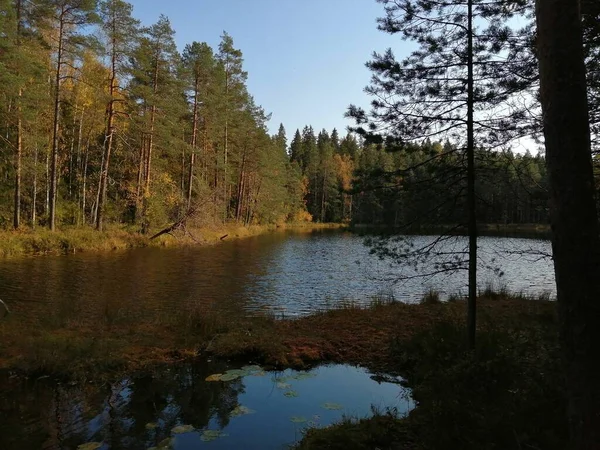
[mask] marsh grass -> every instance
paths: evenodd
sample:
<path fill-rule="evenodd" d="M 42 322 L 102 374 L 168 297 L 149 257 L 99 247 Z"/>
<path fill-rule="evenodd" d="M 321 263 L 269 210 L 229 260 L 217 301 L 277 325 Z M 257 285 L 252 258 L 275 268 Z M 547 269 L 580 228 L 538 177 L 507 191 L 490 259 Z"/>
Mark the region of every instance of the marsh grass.
<path fill-rule="evenodd" d="M 14 257 L 32 255 L 51 255 L 70 254 L 80 252 L 102 252 L 144 247 L 167 247 L 202 244 L 207 245 L 219 243 L 222 237 L 227 235 L 227 240 L 244 238 L 278 230 L 293 230 L 309 232 L 317 230 L 346 228 L 341 224 L 288 223 L 284 224 L 241 226 L 237 224 L 214 224 L 197 228 L 190 228 L 188 234 L 180 233 L 175 236 L 165 235 L 152 241 L 148 239 L 153 233 L 146 235 L 140 234 L 138 227 L 126 225 L 108 225 L 103 232 L 98 232 L 94 228 L 87 226 L 76 227 L 72 226 L 64 227 L 58 231 L 52 232 L 44 228 L 33 230 L 0 231 L 0 258 Z"/>
<path fill-rule="evenodd" d="M 536 449 L 559 450 L 567 447 L 567 423 L 563 376 L 559 350 L 557 320 L 554 303 L 525 296 L 482 292 L 476 350 L 472 352 L 466 348 L 466 330 L 464 324 L 464 302 L 450 302 L 437 306 L 438 319 L 409 335 L 400 327 L 393 331 L 387 348 L 388 370 L 403 375 L 418 406 L 405 419 L 376 413 L 369 419 L 343 421 L 329 428 L 308 430 L 298 449 L 414 449 L 505 449 L 509 450 Z M 421 304 L 418 308 L 431 308 L 433 305 Z"/>

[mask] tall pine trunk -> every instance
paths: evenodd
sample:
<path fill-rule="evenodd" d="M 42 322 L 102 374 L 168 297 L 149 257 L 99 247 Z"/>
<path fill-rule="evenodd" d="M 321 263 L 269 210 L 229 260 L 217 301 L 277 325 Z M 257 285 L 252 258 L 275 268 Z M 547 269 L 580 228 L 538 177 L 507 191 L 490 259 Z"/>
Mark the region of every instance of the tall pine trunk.
<path fill-rule="evenodd" d="M 57 192 L 58 180 L 58 158 L 59 136 L 60 97 L 61 83 L 61 67 L 62 69 L 64 31 L 65 21 L 64 16 L 65 12 L 63 7 L 59 19 L 57 62 L 55 76 L 55 83 L 53 121 L 53 131 L 51 153 L 51 167 L 49 197 L 49 227 L 51 231 L 55 230 Z"/>
<path fill-rule="evenodd" d="M 561 340 L 566 371 L 569 406 L 569 420 L 572 448 L 578 450 L 596 450 L 600 444 L 600 233 L 597 216 L 591 155 L 591 148 L 580 10 L 578 0 L 536 0 L 536 13 L 538 36 L 538 52 L 547 165 L 549 177 L 551 208 L 552 241 L 559 313 Z"/>
<path fill-rule="evenodd" d="M 106 200 L 106 196 L 110 159 L 113 146 L 114 137 L 115 95 L 116 87 L 115 85 L 117 74 L 116 75 L 117 65 L 116 43 L 114 39 L 116 23 L 113 16 L 113 33 L 111 57 L 111 70 L 109 82 L 109 101 L 107 107 L 107 116 L 106 121 L 104 153 L 103 162 L 100 175 L 100 184 L 98 202 L 98 210 L 96 218 L 96 229 L 101 232 L 103 228 L 104 212 L 104 205 Z"/>
<path fill-rule="evenodd" d="M 195 81 L 193 112 L 193 119 L 192 130 L 190 162 L 189 166 L 188 181 L 187 204 L 188 211 L 190 209 L 192 201 L 193 191 L 193 185 L 195 166 L 198 126 L 198 121 L 199 113 L 198 115 L 199 103 L 199 78 L 197 75 Z"/>
<path fill-rule="evenodd" d="M 16 110 L 17 118 L 17 137 L 15 157 L 14 167 L 15 171 L 14 205 L 13 228 L 18 229 L 20 225 L 21 205 L 21 182 L 22 160 L 23 136 L 22 116 L 21 103 L 22 91 L 20 88 L 18 96 L 18 102 Z"/>

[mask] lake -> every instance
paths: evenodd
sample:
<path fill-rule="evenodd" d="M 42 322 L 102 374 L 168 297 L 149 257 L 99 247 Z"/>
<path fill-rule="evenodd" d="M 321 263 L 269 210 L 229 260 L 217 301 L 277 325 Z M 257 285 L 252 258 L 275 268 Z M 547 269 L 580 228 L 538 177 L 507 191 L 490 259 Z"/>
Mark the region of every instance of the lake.
<path fill-rule="evenodd" d="M 35 328 L 63 329 L 83 323 L 93 326 L 127 323 L 155 326 L 158 318 L 198 308 L 216 309 L 237 314 L 269 313 L 281 317 L 297 317 L 347 302 L 368 303 L 377 296 L 415 303 L 431 288 L 445 296 L 466 291 L 466 271 L 433 274 L 450 258 L 455 263 L 464 257 L 467 241 L 464 237 L 451 238 L 432 247 L 433 256 L 417 265 L 398 266 L 372 256 L 362 237 L 346 232 L 311 232 L 280 232 L 211 246 L 164 249 L 138 249 L 125 252 L 80 254 L 58 257 L 37 257 L 0 261 L 0 296 L 14 310 L 11 319 Z M 339 365 L 320 366 L 309 372 L 265 372 L 260 368 L 229 367 L 225 362 L 204 361 L 193 364 L 162 367 L 151 374 L 130 376 L 105 385 L 56 383 L 48 379 L 30 379 L 24 382 L 5 374 L 0 377 L 0 449 L 144 449 L 149 448 L 280 449 L 298 440 L 306 426 L 326 426 L 347 415 L 361 418 L 370 414 L 372 407 L 404 414 L 414 406 L 409 393 L 394 380 L 375 377 L 362 368 Z M 484 237 L 479 240 L 480 288 L 490 286 L 533 295 L 555 293 L 554 280 L 548 240 Z M 412 250 L 430 246 L 436 238 L 416 235 L 405 242 Z"/>
<path fill-rule="evenodd" d="M 418 302 L 429 289 L 437 290 L 444 296 L 466 292 L 466 271 L 442 273 L 435 276 L 415 277 L 432 271 L 434 262 L 415 269 L 409 266 L 397 267 L 370 255 L 362 237 L 346 232 L 319 231 L 311 233 L 281 232 L 227 242 L 215 246 L 160 249 L 153 248 L 137 249 L 125 252 L 80 254 L 57 257 L 33 257 L 0 262 L 0 295 L 23 320 L 55 319 L 102 321 L 107 314 L 118 315 L 120 319 L 140 320 L 166 314 L 185 306 L 206 307 L 249 313 L 268 311 L 282 317 L 293 317 L 329 308 L 344 302 L 368 303 L 374 296 L 393 297 L 399 301 Z M 479 242 L 479 288 L 489 286 L 534 295 L 545 293 L 555 296 L 554 274 L 551 259 L 542 255 L 551 253 L 550 242 L 545 240 L 489 237 L 480 237 Z M 467 240 L 463 236 L 442 243 L 436 251 L 440 254 L 465 251 Z M 418 236 L 413 238 L 416 246 L 427 245 L 434 237 Z"/>

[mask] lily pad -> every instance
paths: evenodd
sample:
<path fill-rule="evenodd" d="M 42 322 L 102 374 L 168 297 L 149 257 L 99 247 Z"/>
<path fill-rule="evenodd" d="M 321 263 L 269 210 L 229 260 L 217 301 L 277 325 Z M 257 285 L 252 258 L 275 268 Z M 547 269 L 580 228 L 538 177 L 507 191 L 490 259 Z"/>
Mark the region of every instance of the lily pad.
<path fill-rule="evenodd" d="M 157 423 L 147 423 L 145 426 L 146 429 L 149 430 L 153 430 L 159 427 Z"/>
<path fill-rule="evenodd" d="M 283 394 L 285 397 L 292 398 L 298 397 L 299 395 L 296 391 L 290 390 L 291 391 L 287 391 Z"/>
<path fill-rule="evenodd" d="M 289 379 L 296 380 L 304 380 L 314 378 L 318 375 L 315 374 L 310 372 L 301 372 L 289 377 L 291 378 Z"/>
<path fill-rule="evenodd" d="M 243 370 L 247 372 L 253 373 L 256 372 L 263 372 L 263 368 L 257 365 L 250 365 L 246 366 L 243 366 L 242 369 Z"/>
<path fill-rule="evenodd" d="M 228 436 L 227 434 L 219 430 L 204 430 L 201 436 L 201 440 L 205 442 L 210 442 L 220 438 Z"/>
<path fill-rule="evenodd" d="M 102 443 L 94 442 L 90 442 L 88 443 L 82 444 L 77 447 L 78 450 L 96 450 L 102 447 L 103 445 Z"/>
<path fill-rule="evenodd" d="M 226 371 L 225 375 L 236 375 L 239 377 L 246 376 L 248 373 L 249 372 L 241 369 L 232 369 Z"/>
<path fill-rule="evenodd" d="M 211 382 L 221 381 L 221 376 L 222 378 L 223 374 L 215 374 L 208 376 L 204 381 Z"/>
<path fill-rule="evenodd" d="M 278 382 L 276 385 L 277 388 L 279 389 L 286 390 L 291 388 L 292 386 L 291 384 L 282 382 Z"/>
<path fill-rule="evenodd" d="M 296 423 L 306 423 L 307 421 L 307 419 L 305 417 L 301 416 L 293 416 L 290 418 L 291 422 Z"/>
<path fill-rule="evenodd" d="M 194 427 L 191 425 L 180 425 L 182 426 L 177 426 L 172 429 L 171 432 L 174 434 L 181 434 L 188 433 L 194 431 Z"/>
<path fill-rule="evenodd" d="M 327 402 L 327 403 L 322 404 L 321 407 L 327 410 L 341 410 L 343 409 L 343 405 L 340 404 Z"/>
<path fill-rule="evenodd" d="M 226 373 L 220 377 L 220 380 L 226 382 L 235 380 L 241 377 L 242 376 L 236 373 Z"/>
<path fill-rule="evenodd" d="M 245 406 L 239 405 L 230 413 L 230 417 L 238 417 L 254 413 L 257 412 Z"/>

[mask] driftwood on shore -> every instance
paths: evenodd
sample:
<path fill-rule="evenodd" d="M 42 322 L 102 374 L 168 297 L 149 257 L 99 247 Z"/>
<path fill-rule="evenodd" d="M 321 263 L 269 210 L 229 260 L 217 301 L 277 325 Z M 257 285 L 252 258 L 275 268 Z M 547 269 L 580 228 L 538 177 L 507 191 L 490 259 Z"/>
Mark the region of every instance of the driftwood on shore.
<path fill-rule="evenodd" d="M 9 315 L 10 313 L 10 311 L 8 307 L 5 302 L 3 302 L 0 298 L 0 308 L 4 310 L 3 318 Z"/>
<path fill-rule="evenodd" d="M 196 205 L 196 206 L 189 208 L 185 214 L 178 221 L 167 227 L 163 229 L 151 237 L 150 236 L 150 240 L 153 240 L 165 234 L 173 235 L 172 233 L 180 230 L 184 231 L 184 234 L 189 234 L 192 239 L 196 241 L 194 237 L 186 228 L 187 220 L 193 217 L 197 213 L 199 209 L 202 205 Z"/>

